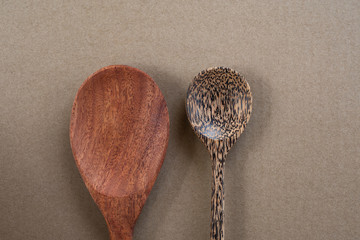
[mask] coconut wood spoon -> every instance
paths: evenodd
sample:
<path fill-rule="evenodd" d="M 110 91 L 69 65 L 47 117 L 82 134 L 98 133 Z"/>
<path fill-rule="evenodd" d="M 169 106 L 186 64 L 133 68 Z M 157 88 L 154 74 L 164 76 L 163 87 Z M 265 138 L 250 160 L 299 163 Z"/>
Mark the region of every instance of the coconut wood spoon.
<path fill-rule="evenodd" d="M 119 65 L 104 67 L 92 75 L 83 83 L 76 95 L 72 110 L 70 128 L 70 138 L 73 154 L 80 173 L 92 197 L 97 204 L 105 219 L 110 233 L 110 240 L 128 240 L 132 239 L 133 228 L 156 179 L 162 165 L 168 143 L 169 131 L 169 117 L 166 103 L 162 94 L 155 82 L 145 73 L 135 68 Z"/>
<path fill-rule="evenodd" d="M 249 120 L 252 109 L 252 97 L 249 86 L 245 79 L 235 71 L 228 68 L 220 67 L 207 69 L 198 74 L 194 79 L 188 90 L 187 94 L 186 109 L 188 118 L 195 132 L 205 145 L 210 153 L 212 162 L 212 174 L 213 178 L 212 183 L 211 208 L 211 225 L 210 240 L 224 240 L 224 168 L 226 156 L 228 152 L 243 131 L 246 125 Z"/>

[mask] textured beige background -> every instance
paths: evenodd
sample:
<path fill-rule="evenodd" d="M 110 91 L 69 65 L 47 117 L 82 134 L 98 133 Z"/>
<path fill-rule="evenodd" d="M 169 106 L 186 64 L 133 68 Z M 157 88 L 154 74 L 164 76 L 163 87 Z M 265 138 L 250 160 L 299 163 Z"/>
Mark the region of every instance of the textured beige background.
<path fill-rule="evenodd" d="M 0 11 L 1 61 L 0 66 L 0 239 L 92 239 L 108 239 L 106 225 L 82 182 L 74 162 L 69 144 L 68 129 L 72 102 L 78 88 L 88 75 L 102 67 L 112 64 L 126 64 L 139 68 L 152 76 L 163 92 L 169 108 L 171 124 L 170 142 L 163 168 L 135 228 L 134 240 L 181 240 L 209 238 L 210 191 L 211 172 L 208 153 L 189 127 L 184 111 L 184 99 L 188 85 L 196 74 L 207 67 L 221 65 L 233 68 L 245 75 L 252 89 L 254 97 L 254 111 L 248 127 L 228 156 L 226 170 L 226 236 L 228 240 L 279 239 L 327 239 L 360 240 L 360 6 L 358 0 L 332 1 L 173 1 L 19 1 L 1 0 Z"/>

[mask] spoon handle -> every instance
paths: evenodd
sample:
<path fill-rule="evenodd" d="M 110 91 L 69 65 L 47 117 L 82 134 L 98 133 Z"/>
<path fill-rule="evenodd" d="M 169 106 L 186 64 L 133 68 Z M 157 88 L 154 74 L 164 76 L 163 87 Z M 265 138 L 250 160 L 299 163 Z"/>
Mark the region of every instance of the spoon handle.
<path fill-rule="evenodd" d="M 107 224 L 110 237 L 110 240 L 132 240 L 133 230 L 136 220 L 134 216 L 138 216 L 140 214 L 135 211 L 141 211 L 141 207 L 146 199 L 127 196 L 123 197 L 116 198 L 109 196 L 103 195 L 94 191 L 90 190 L 90 192 L 102 213 L 105 219 Z"/>
<path fill-rule="evenodd" d="M 225 158 L 226 156 L 223 151 L 218 149 L 211 151 L 212 169 L 212 184 L 211 207 L 211 227 L 210 240 L 224 240 L 224 203 L 225 205 L 224 198 L 225 193 L 224 190 L 224 172 Z"/>

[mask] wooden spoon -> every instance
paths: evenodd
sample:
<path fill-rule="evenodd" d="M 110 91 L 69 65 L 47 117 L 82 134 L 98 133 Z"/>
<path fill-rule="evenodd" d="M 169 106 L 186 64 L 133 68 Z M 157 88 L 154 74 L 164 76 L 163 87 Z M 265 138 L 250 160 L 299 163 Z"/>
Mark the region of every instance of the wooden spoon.
<path fill-rule="evenodd" d="M 78 91 L 73 106 L 70 127 L 70 138 L 73 154 L 78 168 L 88 190 L 104 216 L 110 233 L 110 240 L 132 240 L 133 229 L 136 221 L 157 177 L 163 162 L 168 143 L 169 131 L 169 117 L 166 103 L 162 94 L 155 82 L 145 73 L 133 67 L 118 65 L 104 67 L 92 75 L 84 82 Z"/>
<path fill-rule="evenodd" d="M 244 78 L 235 71 L 228 68 L 220 67 L 216 68 L 210 68 L 198 74 L 194 79 L 188 90 L 187 94 L 186 109 L 188 118 L 195 132 L 205 145 L 210 153 L 212 161 L 212 173 L 213 179 L 212 184 L 211 207 L 211 227 L 210 240 L 224 240 L 224 168 L 226 156 L 228 152 L 243 131 L 246 125 L 249 120 L 252 109 L 252 96 L 249 85 Z"/>

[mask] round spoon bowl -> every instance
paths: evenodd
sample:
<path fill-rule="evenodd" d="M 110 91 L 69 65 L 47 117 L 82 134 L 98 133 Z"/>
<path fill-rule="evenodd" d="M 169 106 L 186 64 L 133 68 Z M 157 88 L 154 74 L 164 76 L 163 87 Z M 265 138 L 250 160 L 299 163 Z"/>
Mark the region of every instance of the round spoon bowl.
<path fill-rule="evenodd" d="M 202 72 L 194 78 L 192 85 L 188 88 L 186 107 L 188 118 L 193 128 L 197 134 L 203 137 L 215 140 L 222 140 L 234 137 L 238 138 L 244 130 L 250 118 L 252 107 L 252 97 L 249 86 L 245 79 L 235 71 L 228 68 L 220 67 L 215 68 L 210 68 Z"/>

